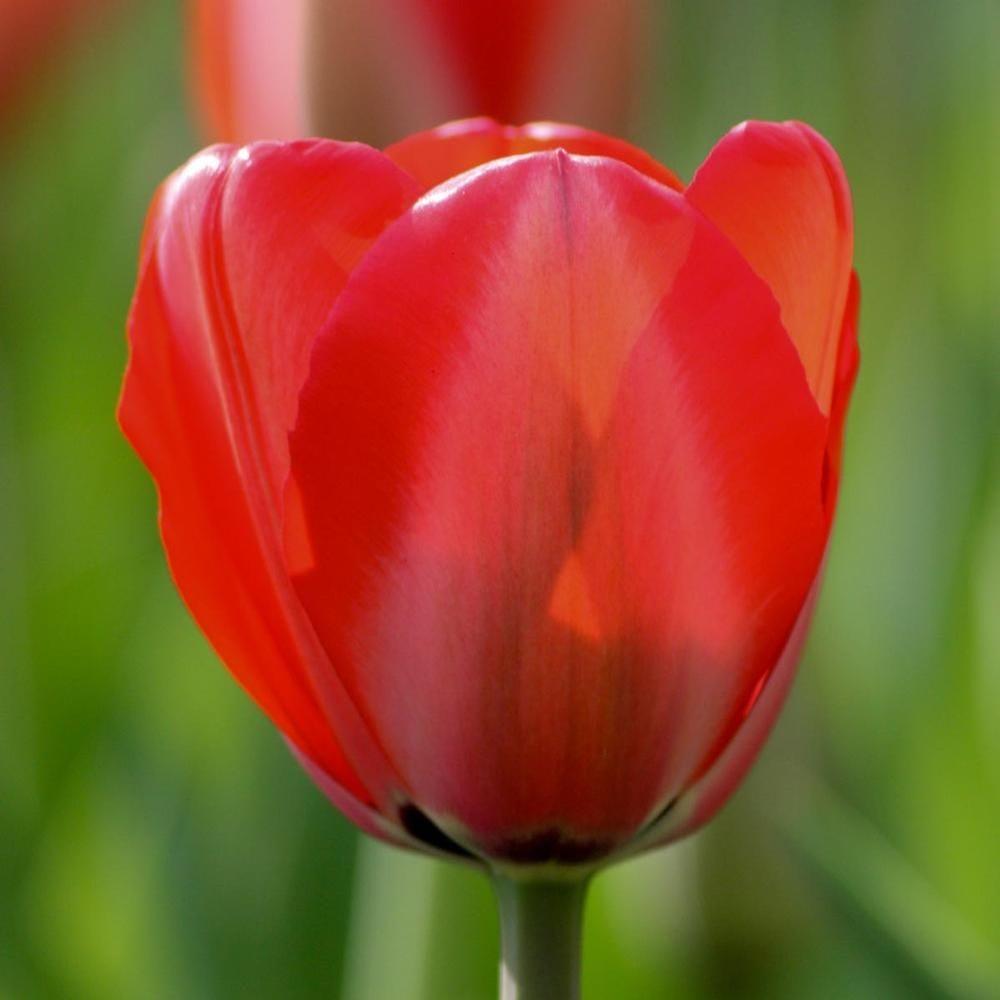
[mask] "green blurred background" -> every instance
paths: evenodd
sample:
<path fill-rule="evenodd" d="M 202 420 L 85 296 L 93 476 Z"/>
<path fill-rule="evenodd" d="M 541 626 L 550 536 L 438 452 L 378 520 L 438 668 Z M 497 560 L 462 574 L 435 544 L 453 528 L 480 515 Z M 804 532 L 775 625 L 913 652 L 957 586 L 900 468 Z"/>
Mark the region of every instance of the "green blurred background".
<path fill-rule="evenodd" d="M 1000 5 L 993 0 L 917 0 L 672 3 L 655 45 L 658 55 L 638 139 L 687 177 L 720 133 L 744 117 L 805 118 L 840 150 L 854 189 L 862 289 L 862 371 L 849 428 L 843 496 L 822 604 L 795 693 L 758 767 L 721 817 L 699 837 L 600 876 L 588 906 L 584 993 L 590 1000 L 674 997 L 1000 997 L 1000 146 Z M 495 995 L 496 919 L 484 879 L 362 841 L 299 772 L 274 730 L 225 675 L 170 587 L 154 527 L 154 490 L 113 423 L 140 224 L 153 186 L 198 145 L 185 108 L 181 22 L 176 2 L 129 3 L 67 54 L 0 137 L 0 997 L 151 998 L 205 997 L 486 998 Z"/>

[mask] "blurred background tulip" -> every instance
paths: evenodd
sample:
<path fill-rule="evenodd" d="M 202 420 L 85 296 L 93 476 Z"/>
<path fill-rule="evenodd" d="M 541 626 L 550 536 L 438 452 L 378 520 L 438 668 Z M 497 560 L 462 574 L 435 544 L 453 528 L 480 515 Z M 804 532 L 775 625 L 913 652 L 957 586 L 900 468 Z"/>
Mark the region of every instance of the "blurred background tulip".
<path fill-rule="evenodd" d="M 207 139 L 238 142 L 319 134 L 382 145 L 405 134 L 452 119 L 484 115 L 515 123 L 536 119 L 571 121 L 606 131 L 625 132 L 632 121 L 648 52 L 649 28 L 655 5 L 648 0 L 514 0 L 502 3 L 461 0 L 188 0 L 188 25 L 193 95 Z"/>
<path fill-rule="evenodd" d="M 61 56 L 81 34 L 109 27 L 108 13 L 120 0 L 0 0 L 0 128 L 16 109 L 44 79 L 46 75 L 62 62 Z"/>
<path fill-rule="evenodd" d="M 1000 185 L 1000 11 L 994 0 L 761 1 L 750 4 L 673 0 L 650 37 L 650 85 L 630 136 L 688 179 L 716 137 L 744 117 L 807 119 L 827 136 L 843 158 L 854 192 L 864 355 L 845 446 L 845 476 L 821 600 L 804 661 L 784 714 L 754 771 L 720 816 L 697 837 L 597 878 L 588 910 L 584 989 L 590 1000 L 739 997 L 766 1000 L 994 998 L 1000 979 L 1000 450 L 1000 231 L 996 193 Z M 497 926 L 488 887 L 472 874 L 385 847 L 367 847 L 294 764 L 273 728 L 231 683 L 172 590 L 151 525 L 156 497 L 113 421 L 142 215 L 159 180 L 203 143 L 188 121 L 185 40 L 177 0 L 135 0 L 109 27 L 66 49 L 0 148 L 0 940 L 0 998 L 214 997 L 489 1000 L 494 994 Z"/>

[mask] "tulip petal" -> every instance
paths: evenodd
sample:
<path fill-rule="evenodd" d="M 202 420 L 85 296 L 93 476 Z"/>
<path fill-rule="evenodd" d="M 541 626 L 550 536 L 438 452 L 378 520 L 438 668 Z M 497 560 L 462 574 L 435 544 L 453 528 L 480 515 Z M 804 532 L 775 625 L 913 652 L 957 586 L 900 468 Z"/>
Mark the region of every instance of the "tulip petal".
<path fill-rule="evenodd" d="M 574 126 L 540 121 L 519 127 L 502 125 L 488 118 L 474 118 L 455 122 L 410 136 L 387 148 L 385 153 L 414 177 L 426 190 L 481 164 L 508 156 L 561 148 L 576 155 L 603 156 L 624 162 L 662 184 L 679 191 L 684 187 L 674 174 L 644 151 L 622 140 Z"/>
<path fill-rule="evenodd" d="M 388 231 L 352 276 L 317 344 L 291 442 L 292 476 L 286 530 L 296 540 L 295 587 L 350 692 L 426 812 L 454 839 L 515 860 L 580 860 L 606 852 L 645 821 L 657 801 L 709 767 L 781 653 L 817 570 L 827 531 L 820 490 L 827 431 L 769 291 L 730 244 L 677 194 L 618 161 L 553 152 L 490 163 L 430 192 Z"/>
<path fill-rule="evenodd" d="M 130 358 L 118 414 L 122 428 L 152 473 L 160 494 L 162 534 L 171 569 L 183 598 L 224 662 L 289 739 L 362 802 L 387 782 L 387 766 L 342 689 L 289 584 L 279 529 L 288 461 L 287 442 L 314 337 L 356 263 L 387 224 L 408 206 L 415 191 L 411 180 L 382 155 L 366 147 L 324 142 L 209 149 L 167 182 L 155 201 L 145 234 L 141 274 L 129 321 Z"/>
<path fill-rule="evenodd" d="M 707 823 L 722 807 L 744 778 L 757 757 L 774 724 L 792 686 L 801 652 L 806 638 L 822 576 L 820 570 L 775 667 L 758 692 L 738 730 L 708 770 L 686 790 L 671 797 L 661 819 L 655 821 L 627 847 L 626 854 L 634 854 L 679 840 Z"/>
<path fill-rule="evenodd" d="M 829 413 L 835 375 L 839 338 L 850 281 L 853 240 L 850 193 L 840 161 L 828 143 L 812 129 L 801 123 L 748 122 L 732 130 L 714 147 L 687 189 L 686 197 L 733 241 L 757 273 L 766 281 L 780 304 L 782 319 L 799 352 L 810 385 L 823 412 Z"/>
<path fill-rule="evenodd" d="M 762 685 L 734 736 L 709 769 L 688 788 L 670 800 L 668 812 L 641 835 L 626 851 L 631 854 L 681 839 L 709 821 L 721 808 L 752 766 L 777 718 L 791 687 L 823 576 L 822 569 L 817 575 L 794 628 L 775 668 Z M 860 291 L 856 274 L 852 273 L 849 294 L 840 341 L 827 448 L 824 500 L 828 518 L 832 520 L 839 485 L 844 419 L 858 368 L 857 325 Z"/>

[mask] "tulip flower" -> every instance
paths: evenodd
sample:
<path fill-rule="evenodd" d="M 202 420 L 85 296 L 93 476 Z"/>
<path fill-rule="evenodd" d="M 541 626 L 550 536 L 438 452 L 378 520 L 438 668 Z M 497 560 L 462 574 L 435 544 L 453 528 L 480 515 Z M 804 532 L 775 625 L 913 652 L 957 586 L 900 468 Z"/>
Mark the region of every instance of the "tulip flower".
<path fill-rule="evenodd" d="M 340 135 L 372 141 L 466 115 L 487 114 L 503 120 L 521 121 L 540 116 L 578 120 L 599 128 L 625 128 L 638 80 L 643 39 L 649 19 L 648 0 L 519 0 L 484 4 L 463 0 L 188 0 L 193 92 L 205 133 L 212 139 L 231 142 L 321 134 Z"/>
<path fill-rule="evenodd" d="M 578 882 L 604 863 L 680 838 L 709 820 L 745 775 L 788 691 L 819 584 L 840 478 L 842 428 L 857 364 L 850 196 L 839 159 L 822 138 L 802 123 L 745 123 L 721 139 L 686 187 L 667 169 L 629 144 L 575 127 L 544 124 L 511 129 L 480 118 L 416 135 L 384 150 L 325 140 L 210 147 L 163 185 L 149 213 L 129 331 L 131 350 L 119 421 L 158 484 L 163 541 L 178 590 L 221 658 L 275 724 L 321 790 L 363 830 L 392 843 L 465 859 L 498 873 L 505 926 L 507 972 L 527 996 L 572 994 L 572 962 L 574 921 L 548 918 L 579 906 Z M 534 943 L 554 925 L 542 960 Z"/>

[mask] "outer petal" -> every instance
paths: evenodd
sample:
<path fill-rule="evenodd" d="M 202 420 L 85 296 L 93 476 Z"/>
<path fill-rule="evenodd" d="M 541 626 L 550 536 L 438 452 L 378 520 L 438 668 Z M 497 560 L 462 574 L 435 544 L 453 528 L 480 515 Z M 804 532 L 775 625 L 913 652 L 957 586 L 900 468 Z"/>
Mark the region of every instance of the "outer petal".
<path fill-rule="evenodd" d="M 818 574 L 776 667 L 746 711 L 744 720 L 723 752 L 705 773 L 688 788 L 668 802 L 666 810 L 627 850 L 632 853 L 680 839 L 706 823 L 715 815 L 742 781 L 757 757 L 778 716 L 792 684 L 822 580 L 822 569 Z M 849 297 L 841 335 L 827 449 L 824 500 L 829 520 L 833 517 L 839 484 L 844 419 L 858 368 L 857 324 L 860 293 L 856 275 L 852 274 Z"/>
<path fill-rule="evenodd" d="M 226 142 L 245 142 L 257 139 L 290 139 L 306 135 L 305 94 L 306 0 L 187 0 L 192 40 L 192 83 L 208 136 Z"/>
<path fill-rule="evenodd" d="M 654 820 L 628 847 L 626 853 L 633 854 L 678 840 L 700 828 L 718 812 L 749 771 L 775 723 L 793 682 L 800 655 L 806 638 L 822 577 L 822 570 L 817 576 L 791 633 L 774 669 L 751 704 L 747 706 L 744 720 L 723 751 L 708 770 L 683 792 L 670 798 L 666 806 Z"/>
<path fill-rule="evenodd" d="M 177 585 L 192 613 L 226 664 L 291 741 L 358 798 L 368 801 L 363 782 L 380 795 L 389 779 L 380 751 L 364 730 L 290 588 L 280 543 L 282 492 L 288 464 L 287 431 L 293 420 L 313 338 L 354 266 L 386 224 L 406 208 L 414 191 L 411 180 L 375 150 L 326 141 L 288 145 L 261 144 L 240 150 L 219 146 L 196 157 L 158 195 L 146 230 L 142 269 L 129 323 L 131 355 L 118 413 L 123 429 L 151 471 L 159 487 L 163 541 Z"/>
<path fill-rule="evenodd" d="M 754 269 L 766 281 L 780 304 L 782 319 L 801 356 L 811 388 L 824 412 L 829 412 L 837 362 L 838 345 L 848 291 L 853 250 L 853 235 L 850 193 L 839 159 L 826 141 L 808 126 L 797 122 L 778 123 L 748 122 L 732 130 L 719 142 L 697 172 L 687 190 L 687 199 L 708 217 L 736 244 Z"/>
<path fill-rule="evenodd" d="M 644 151 L 622 140 L 574 126 L 548 122 L 537 122 L 518 127 L 502 125 L 489 118 L 482 117 L 454 122 L 410 136 L 388 147 L 385 153 L 418 180 L 425 190 L 481 164 L 508 156 L 560 148 L 577 155 L 604 156 L 624 162 L 662 184 L 679 191 L 684 187 L 675 175 Z"/>
<path fill-rule="evenodd" d="M 452 837 L 514 860 L 581 859 L 608 851 L 643 823 L 657 804 L 711 765 L 779 656 L 816 572 L 826 535 L 821 486 L 826 430 L 769 292 L 725 239 L 677 194 L 612 160 L 548 152 L 489 164 L 433 191 L 385 234 L 353 277 L 318 343 L 292 441 L 293 485 L 288 515 L 295 552 L 295 585 L 327 650 L 418 801 Z"/>

